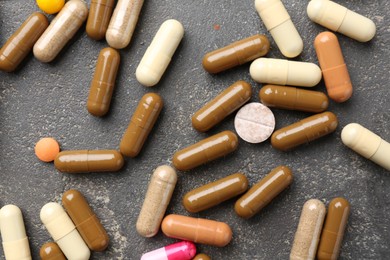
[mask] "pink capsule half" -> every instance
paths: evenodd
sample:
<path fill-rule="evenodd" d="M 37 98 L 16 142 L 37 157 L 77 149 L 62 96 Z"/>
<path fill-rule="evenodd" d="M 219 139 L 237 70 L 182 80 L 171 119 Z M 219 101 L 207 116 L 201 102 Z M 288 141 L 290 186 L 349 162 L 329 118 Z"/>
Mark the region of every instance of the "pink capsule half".
<path fill-rule="evenodd" d="M 155 250 L 142 255 L 141 260 L 191 260 L 196 254 L 196 247 L 194 243 L 187 241 L 184 241 L 176 243 Z"/>

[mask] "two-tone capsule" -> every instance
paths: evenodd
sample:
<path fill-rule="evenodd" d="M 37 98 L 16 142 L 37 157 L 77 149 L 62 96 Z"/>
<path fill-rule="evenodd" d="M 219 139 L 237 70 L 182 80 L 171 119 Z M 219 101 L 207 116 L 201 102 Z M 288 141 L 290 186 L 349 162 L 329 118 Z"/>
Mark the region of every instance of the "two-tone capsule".
<path fill-rule="evenodd" d="M 39 253 L 41 260 L 66 260 L 66 259 L 63 253 L 57 244 L 53 242 L 49 242 L 42 245 L 42 247 L 40 249 L 40 253 Z"/>
<path fill-rule="evenodd" d="M 178 242 L 152 251 L 144 254 L 142 255 L 141 260 L 192 260 L 196 253 L 196 248 L 195 244 L 189 241 L 181 241 L 183 242 Z"/>
<path fill-rule="evenodd" d="M 250 218 L 259 212 L 263 208 L 267 205 L 279 194 L 284 190 L 292 183 L 293 179 L 293 175 L 291 169 L 286 166 L 279 166 L 273 170 L 259 182 L 256 184 L 237 201 L 234 208 L 237 215 L 243 218 Z"/>
<path fill-rule="evenodd" d="M 165 217 L 162 223 L 161 227 L 164 234 L 169 237 L 185 240 L 192 241 L 196 243 L 205 244 L 220 247 L 224 247 L 231 241 L 232 237 L 232 232 L 230 227 L 225 223 L 212 220 L 197 218 L 190 217 L 172 214 Z"/>
<path fill-rule="evenodd" d="M 205 70 L 210 73 L 218 73 L 230 69 L 248 62 L 265 55 L 269 52 L 270 44 L 266 36 L 258 34 L 253 36 L 246 38 L 230 44 L 222 48 L 218 49 L 206 54 L 202 60 L 202 64 Z"/>
<path fill-rule="evenodd" d="M 46 29 L 49 25 L 46 16 L 38 12 L 34 12 L 33 14 L 29 16 L 26 20 L 17 30 L 7 41 L 3 46 L 0 51 L 0 70 L 10 72 L 14 71 L 24 59 L 30 52 L 36 42 Z"/>
<path fill-rule="evenodd" d="M 110 21 L 114 6 L 115 0 L 91 0 L 90 8 L 86 28 L 86 32 L 89 37 L 95 40 L 100 40 L 104 38 Z"/>
<path fill-rule="evenodd" d="M 237 135 L 230 131 L 224 131 L 220 133 L 207 138 L 201 141 L 179 151 L 174 154 L 173 159 L 173 163 L 176 169 L 183 171 L 189 170 L 201 165 L 219 158 L 224 156 L 236 150 L 238 146 L 238 140 Z"/>
<path fill-rule="evenodd" d="M 279 150 L 286 151 L 308 142 L 312 141 L 329 134 L 335 131 L 338 125 L 338 120 L 335 114 L 329 111 L 325 112 L 308 117 L 300 121 L 280 129 L 274 132 L 271 138 L 271 143 L 273 147 Z"/>
<path fill-rule="evenodd" d="M 199 131 L 203 132 L 207 131 L 217 124 L 244 104 L 250 99 L 252 92 L 250 84 L 244 81 L 237 81 L 218 95 L 195 113 L 192 117 L 192 123 L 193 127 Z"/>

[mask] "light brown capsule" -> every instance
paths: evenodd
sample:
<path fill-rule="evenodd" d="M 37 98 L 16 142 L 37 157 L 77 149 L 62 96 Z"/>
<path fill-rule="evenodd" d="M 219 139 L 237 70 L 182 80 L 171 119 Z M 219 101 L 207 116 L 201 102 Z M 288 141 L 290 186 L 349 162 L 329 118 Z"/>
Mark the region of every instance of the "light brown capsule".
<path fill-rule="evenodd" d="M 100 40 L 104 38 L 108 25 L 110 21 L 114 6 L 115 0 L 91 0 L 90 9 L 87 22 L 86 28 L 86 32 L 89 37 L 95 40 Z"/>
<path fill-rule="evenodd" d="M 208 255 L 201 253 L 202 254 L 198 254 L 191 260 L 211 260 L 211 259 Z"/>
<path fill-rule="evenodd" d="M 138 155 L 142 148 L 159 115 L 161 111 L 163 106 L 163 102 L 162 98 L 158 95 L 154 93 L 146 93 L 141 99 L 136 109 L 124 134 L 120 143 L 120 152 L 124 155 L 130 157 L 134 157 Z"/>
<path fill-rule="evenodd" d="M 244 81 L 237 81 L 232 85 L 219 94 L 219 95 L 209 102 L 194 114 L 192 118 L 192 124 L 195 129 L 202 132 L 206 132 L 240 107 L 244 104 L 250 99 L 252 92 L 250 84 Z"/>
<path fill-rule="evenodd" d="M 115 82 L 120 62 L 120 56 L 119 52 L 109 47 L 101 50 L 98 59 L 95 70 L 94 76 L 90 86 L 90 90 L 87 102 L 87 108 L 89 112 L 93 115 L 98 116 L 104 116 L 108 111 L 110 106 L 111 100 L 115 86 Z"/>
<path fill-rule="evenodd" d="M 41 260 L 66 260 L 65 256 L 64 255 L 59 247 L 56 243 L 52 242 L 47 242 L 49 243 L 45 243 L 40 249 L 40 254 Z"/>

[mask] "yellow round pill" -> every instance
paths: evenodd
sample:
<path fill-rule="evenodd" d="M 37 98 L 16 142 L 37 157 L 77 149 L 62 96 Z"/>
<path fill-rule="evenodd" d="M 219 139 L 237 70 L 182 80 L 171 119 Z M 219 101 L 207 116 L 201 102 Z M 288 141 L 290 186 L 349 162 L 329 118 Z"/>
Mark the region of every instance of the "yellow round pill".
<path fill-rule="evenodd" d="M 36 0 L 38 7 L 44 12 L 48 14 L 53 14 L 57 13 L 61 10 L 65 3 L 65 0 Z"/>

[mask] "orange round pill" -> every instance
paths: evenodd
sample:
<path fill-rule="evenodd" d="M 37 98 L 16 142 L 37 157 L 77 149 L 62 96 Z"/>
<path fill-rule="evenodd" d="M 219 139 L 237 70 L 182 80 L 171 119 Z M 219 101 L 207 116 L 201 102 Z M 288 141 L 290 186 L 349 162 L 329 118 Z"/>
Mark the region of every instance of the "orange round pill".
<path fill-rule="evenodd" d="M 35 153 L 39 160 L 43 161 L 44 162 L 50 162 L 54 160 L 59 152 L 60 152 L 60 148 L 58 143 L 54 138 L 46 137 L 41 139 L 36 143 L 35 148 Z"/>

